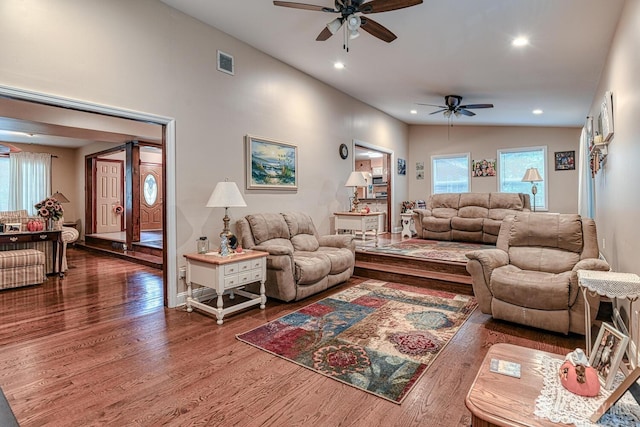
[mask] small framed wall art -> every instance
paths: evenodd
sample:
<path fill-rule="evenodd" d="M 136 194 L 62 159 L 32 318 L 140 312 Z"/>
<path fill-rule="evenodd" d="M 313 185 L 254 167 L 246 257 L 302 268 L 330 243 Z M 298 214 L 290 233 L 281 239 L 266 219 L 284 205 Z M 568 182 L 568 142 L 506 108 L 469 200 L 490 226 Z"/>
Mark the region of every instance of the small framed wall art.
<path fill-rule="evenodd" d="M 297 146 L 265 138 L 247 135 L 246 138 L 246 188 L 250 190 L 258 189 L 281 190 L 290 190 L 295 191 L 298 187 L 298 165 Z"/>
<path fill-rule="evenodd" d="M 612 92 L 608 91 L 605 94 L 600 110 L 601 124 L 601 133 L 603 137 L 603 141 L 610 141 L 612 137 L 614 132 L 614 128 L 612 96 Z"/>
<path fill-rule="evenodd" d="M 575 170 L 575 151 L 564 151 L 562 152 L 555 152 L 555 170 Z"/>

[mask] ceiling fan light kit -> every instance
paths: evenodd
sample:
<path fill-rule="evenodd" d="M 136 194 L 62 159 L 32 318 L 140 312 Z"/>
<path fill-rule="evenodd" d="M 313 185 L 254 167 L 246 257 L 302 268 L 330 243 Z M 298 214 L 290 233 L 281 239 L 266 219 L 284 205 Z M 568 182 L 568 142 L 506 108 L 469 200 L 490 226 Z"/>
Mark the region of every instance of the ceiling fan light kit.
<path fill-rule="evenodd" d="M 360 28 L 377 38 L 388 43 L 392 42 L 398 37 L 384 26 L 369 18 L 362 17 L 361 14 L 367 14 L 391 11 L 421 4 L 424 0 L 373 0 L 366 2 L 363 0 L 335 0 L 333 8 L 316 5 L 295 2 L 281 1 L 273 1 L 274 5 L 285 7 L 329 13 L 339 13 L 341 16 L 329 22 L 318 35 L 316 41 L 325 41 L 338 31 L 346 20 L 347 24 L 345 28 L 343 48 L 349 52 L 348 41 L 356 38 L 360 35 L 359 31 Z"/>

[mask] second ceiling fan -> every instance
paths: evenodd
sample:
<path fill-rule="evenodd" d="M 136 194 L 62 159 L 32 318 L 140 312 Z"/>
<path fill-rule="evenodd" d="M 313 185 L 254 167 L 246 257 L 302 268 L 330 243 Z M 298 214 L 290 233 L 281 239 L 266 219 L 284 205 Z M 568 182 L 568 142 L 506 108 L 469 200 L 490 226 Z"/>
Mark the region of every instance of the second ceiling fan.
<path fill-rule="evenodd" d="M 463 97 L 458 95 L 447 95 L 444 97 L 445 101 L 445 105 L 441 105 L 418 103 L 418 105 L 432 106 L 440 108 L 440 109 L 430 113 L 430 115 L 437 114 L 442 112 L 447 119 L 453 114 L 456 116 L 462 115 L 469 116 L 474 116 L 477 114 L 468 110 L 473 109 L 478 109 L 493 108 L 494 104 L 474 104 L 460 105 Z"/>
<path fill-rule="evenodd" d="M 363 0 L 334 0 L 335 8 L 321 6 L 295 2 L 281 1 L 273 1 L 274 5 L 293 8 L 330 13 L 337 13 L 341 15 L 330 22 L 329 22 L 316 38 L 317 41 L 324 41 L 330 38 L 334 34 L 346 23 L 345 43 L 344 47 L 348 52 L 348 47 L 347 40 L 355 38 L 359 36 L 358 29 L 362 29 L 375 37 L 388 43 L 392 42 L 398 37 L 385 27 L 368 17 L 362 16 L 370 14 L 391 11 L 421 4 L 424 0 L 373 0 L 366 2 Z"/>

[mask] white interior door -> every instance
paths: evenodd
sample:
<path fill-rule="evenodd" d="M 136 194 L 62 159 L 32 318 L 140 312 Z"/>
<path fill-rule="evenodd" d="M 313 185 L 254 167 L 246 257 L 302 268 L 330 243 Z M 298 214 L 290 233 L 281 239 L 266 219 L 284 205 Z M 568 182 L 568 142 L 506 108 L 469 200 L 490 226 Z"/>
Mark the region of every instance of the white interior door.
<path fill-rule="evenodd" d="M 96 160 L 96 233 L 119 232 L 123 230 L 122 224 L 123 224 L 124 211 L 121 213 L 116 213 L 115 206 L 124 206 L 124 201 L 122 196 L 123 188 L 123 162 L 118 160 Z"/>

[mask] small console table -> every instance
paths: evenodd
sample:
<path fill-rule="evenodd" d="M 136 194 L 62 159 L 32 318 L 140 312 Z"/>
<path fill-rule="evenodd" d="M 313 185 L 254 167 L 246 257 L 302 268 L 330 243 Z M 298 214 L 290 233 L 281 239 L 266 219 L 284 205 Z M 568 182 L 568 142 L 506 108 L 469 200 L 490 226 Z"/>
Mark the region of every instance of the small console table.
<path fill-rule="evenodd" d="M 384 214 L 381 212 L 371 212 L 367 213 L 355 212 L 335 212 L 335 229 L 337 234 L 340 229 L 351 230 L 360 230 L 362 233 L 362 240 L 364 243 L 366 231 L 374 231 L 374 240 L 376 247 L 378 239 L 377 234 L 379 224 L 379 216 Z"/>
<path fill-rule="evenodd" d="M 247 250 L 242 253 L 237 253 L 224 257 L 216 253 L 204 254 L 185 254 L 184 256 L 187 260 L 186 273 L 187 295 L 186 305 L 188 313 L 192 311 L 194 307 L 217 316 L 217 324 L 222 325 L 224 316 L 242 309 L 259 304 L 261 309 L 265 308 L 266 300 L 264 284 L 266 280 L 266 260 L 268 253 L 259 251 Z M 201 302 L 193 297 L 192 284 L 200 285 L 214 290 L 217 296 L 217 304 L 215 308 Z M 250 300 L 224 308 L 223 295 L 226 291 L 233 300 L 236 293 Z M 255 294 L 242 290 L 243 286 L 260 281 L 260 295 Z"/>
<path fill-rule="evenodd" d="M 577 270 L 578 283 L 583 293 L 585 304 L 585 330 L 586 352 L 588 356 L 593 344 L 591 341 L 591 332 L 590 307 L 587 301 L 587 292 L 590 291 L 615 300 L 619 298 L 629 299 L 630 303 L 629 312 L 631 317 L 633 313 L 632 307 L 634 302 L 640 297 L 640 277 L 632 273 L 623 273 L 607 271 Z M 629 336 L 631 338 L 632 326 L 633 321 L 629 318 Z M 632 364 L 634 368 L 636 364 L 634 360 Z M 614 305 L 614 313 L 617 312 Z M 631 346 L 631 339 L 628 345 Z M 631 352 L 627 355 L 631 356 Z"/>
<path fill-rule="evenodd" d="M 16 232 L 0 233 L 0 245 L 15 245 L 24 244 L 41 241 L 52 241 L 52 258 L 54 269 L 57 265 L 57 270 L 61 278 L 65 276 L 62 270 L 63 256 L 63 249 L 62 230 L 42 230 L 44 231 L 28 232 Z M 58 257 L 58 251 L 60 254 Z"/>

